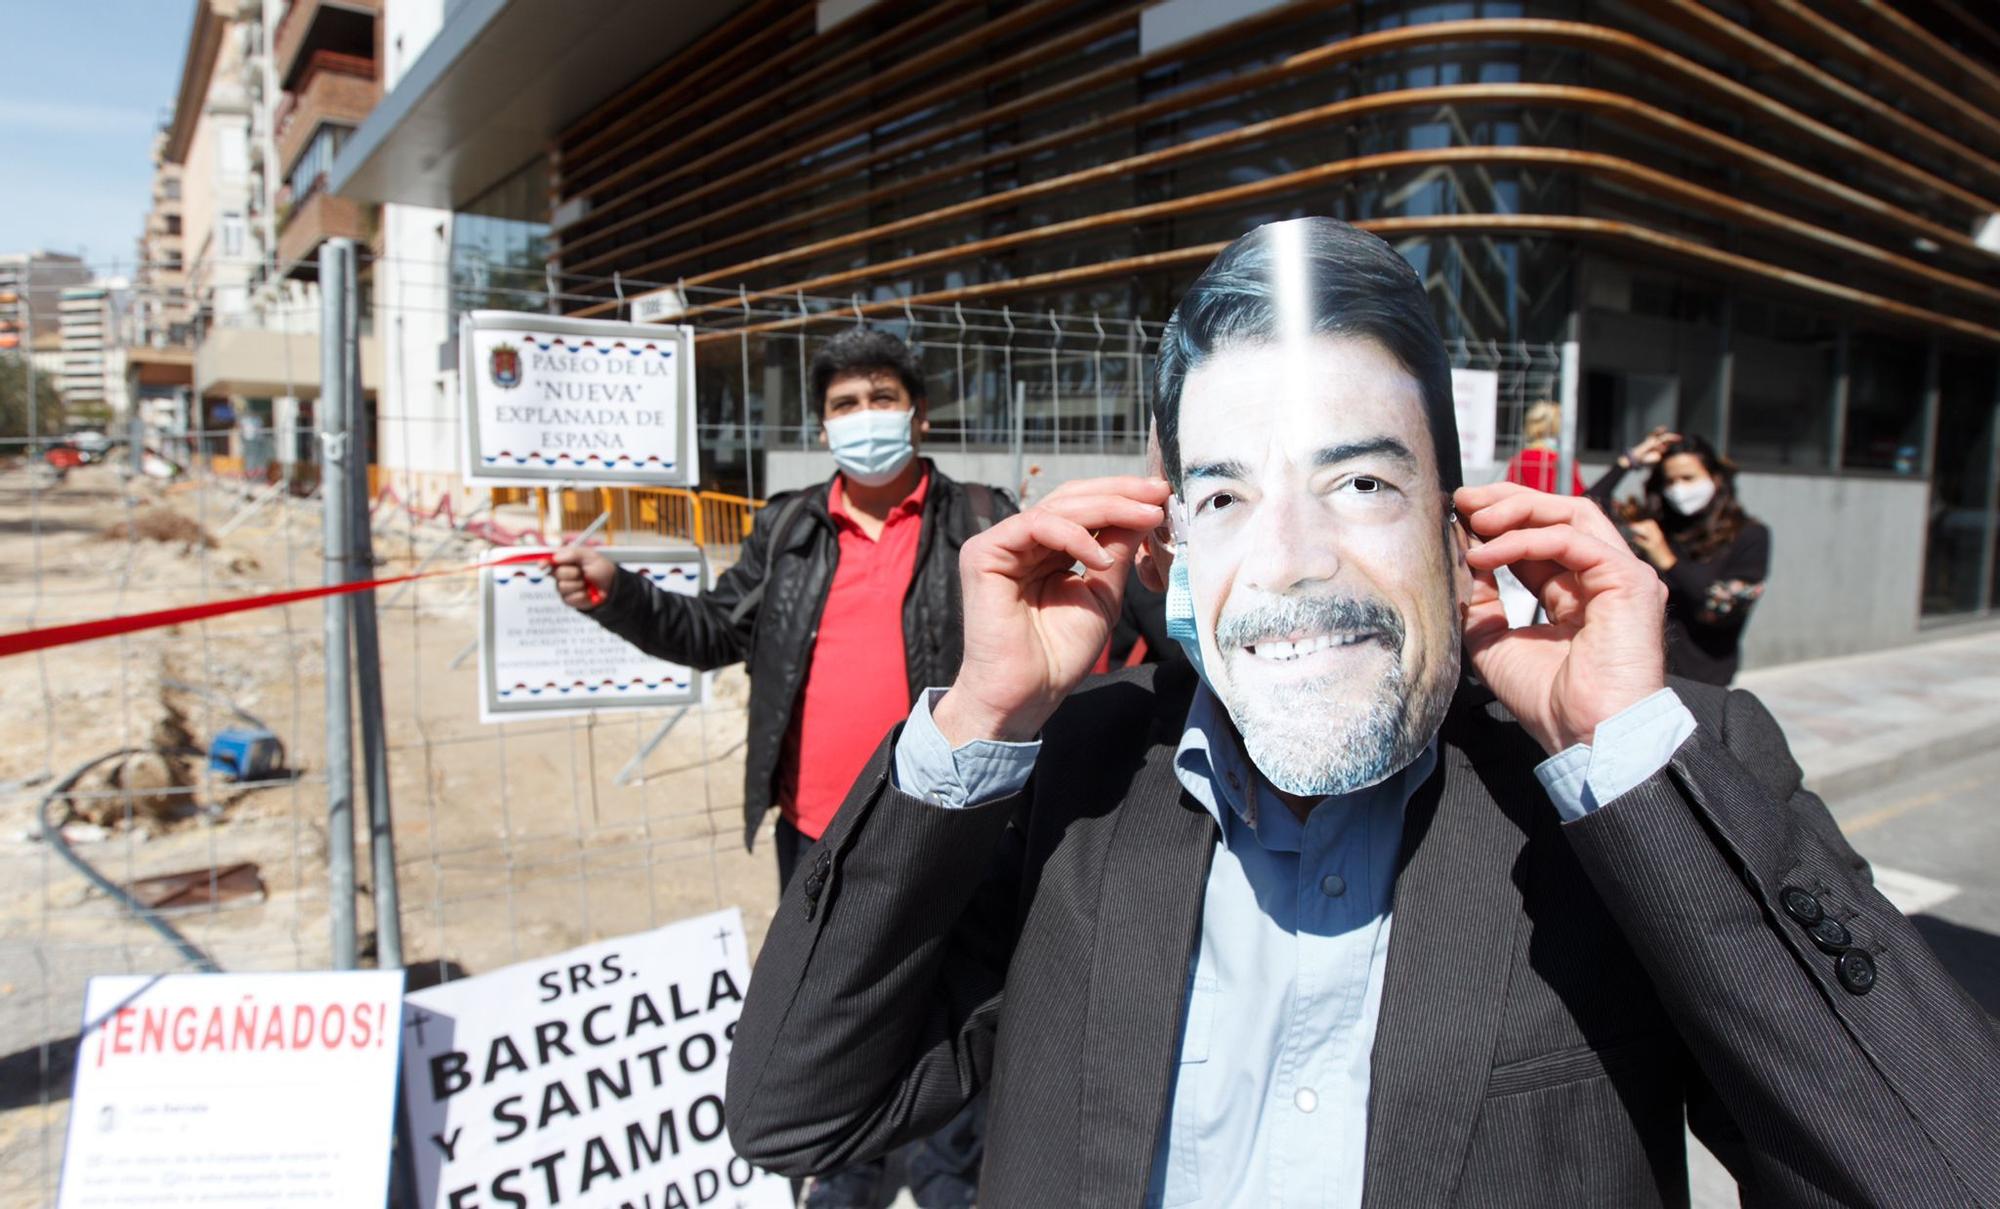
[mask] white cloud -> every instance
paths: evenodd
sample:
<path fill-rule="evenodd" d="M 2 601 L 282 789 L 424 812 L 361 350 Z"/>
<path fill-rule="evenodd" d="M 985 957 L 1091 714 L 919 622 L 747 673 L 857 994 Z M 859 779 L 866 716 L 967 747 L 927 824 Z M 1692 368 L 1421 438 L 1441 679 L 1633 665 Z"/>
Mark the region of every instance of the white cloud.
<path fill-rule="evenodd" d="M 157 122 L 157 115 L 144 107 L 8 99 L 0 97 L 0 129 L 61 135 L 139 133 L 149 132 Z"/>

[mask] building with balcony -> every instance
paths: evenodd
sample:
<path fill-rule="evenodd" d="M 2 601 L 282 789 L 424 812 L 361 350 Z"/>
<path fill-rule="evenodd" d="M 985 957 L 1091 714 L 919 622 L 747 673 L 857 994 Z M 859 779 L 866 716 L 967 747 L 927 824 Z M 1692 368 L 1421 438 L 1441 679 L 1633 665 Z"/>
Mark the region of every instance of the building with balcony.
<path fill-rule="evenodd" d="M 189 296 L 183 203 L 183 166 L 166 158 L 170 130 L 163 128 L 156 138 L 153 151 L 154 172 L 149 207 L 138 243 L 138 267 L 134 277 L 130 313 L 131 331 L 125 345 L 125 393 L 146 426 L 160 433 L 185 433 L 190 412 L 194 334 L 194 306 Z"/>
<path fill-rule="evenodd" d="M 365 245 L 376 242 L 372 207 L 334 196 L 324 187 L 336 155 L 379 100 L 378 0 L 267 0 L 267 16 L 273 17 L 272 65 L 280 96 L 273 117 L 278 188 L 275 205 L 277 272 L 306 281 L 317 277 L 317 250 L 328 238 L 345 237 Z"/>
<path fill-rule="evenodd" d="M 138 265 L 133 281 L 134 345 L 154 347 L 191 346 L 193 309 L 189 296 L 182 190 L 183 167 L 164 158 L 169 134 L 164 128 L 155 139 L 153 158 L 154 171 L 149 206 L 138 242 Z"/>
<path fill-rule="evenodd" d="M 1747 644 L 1757 663 L 1906 642 L 1940 619 L 1991 614 L 2000 603 L 2000 65 L 2000 26 L 1982 9 L 1948 0 L 1747 5 L 1689 0 L 1097 0 L 915 5 L 865 0 L 627 0 L 600 5 L 587 29 L 533 0 L 448 4 L 442 29 L 337 156 L 332 183 L 346 197 L 453 209 L 453 286 L 497 280 L 529 310 L 537 258 L 562 277 L 565 313 L 616 316 L 648 282 L 772 299 L 830 295 L 890 324 L 912 305 L 987 307 L 1157 325 L 1220 244 L 1255 224 L 1307 213 L 1341 216 L 1390 238 L 1428 283 L 1447 339 L 1498 345 L 1579 343 L 1581 453 L 1597 465 L 1658 422 L 1710 436 L 1745 469 L 1741 493 L 1778 535 L 1771 585 Z M 697 375 L 704 430 L 797 434 L 813 425 L 801 383 L 803 317 L 708 345 Z M 742 455 L 704 447 L 704 469 L 770 484 L 782 454 L 768 434 Z M 461 239 L 475 215 L 522 238 Z M 965 404 L 1003 418 L 1009 401 L 995 390 Z"/>
<path fill-rule="evenodd" d="M 68 423 L 104 427 L 122 422 L 131 412 L 126 386 L 125 337 L 131 322 L 131 292 L 126 279 L 113 278 L 63 289 L 58 304 L 62 359 L 57 385 L 63 397 Z"/>

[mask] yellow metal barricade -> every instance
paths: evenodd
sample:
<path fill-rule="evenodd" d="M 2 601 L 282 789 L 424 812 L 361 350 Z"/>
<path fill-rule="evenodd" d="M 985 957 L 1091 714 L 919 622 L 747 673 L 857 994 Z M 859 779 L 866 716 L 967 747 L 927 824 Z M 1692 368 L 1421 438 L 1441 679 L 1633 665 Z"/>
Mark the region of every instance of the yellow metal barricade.
<path fill-rule="evenodd" d="M 742 545 L 749 535 L 756 512 L 764 506 L 764 502 L 734 495 L 714 492 L 702 492 L 700 498 L 703 536 L 702 543 L 714 558 L 732 561 L 740 555 Z"/>

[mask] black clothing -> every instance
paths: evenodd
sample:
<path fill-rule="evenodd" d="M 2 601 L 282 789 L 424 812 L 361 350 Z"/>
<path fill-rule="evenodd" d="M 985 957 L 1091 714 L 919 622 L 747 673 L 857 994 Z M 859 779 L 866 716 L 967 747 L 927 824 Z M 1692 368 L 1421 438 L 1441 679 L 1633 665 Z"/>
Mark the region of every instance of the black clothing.
<path fill-rule="evenodd" d="M 1726 687 L 1739 669 L 1741 636 L 1768 574 L 1771 538 L 1767 526 L 1749 520 L 1729 545 L 1700 559 L 1689 554 L 1685 527 L 1676 527 L 1677 517 L 1669 516 L 1661 526 L 1677 561 L 1671 569 L 1658 573 L 1669 590 L 1666 624 L 1668 674 Z M 1612 503 L 1617 488 L 1629 471 L 1615 465 L 1586 492 L 1617 522 Z"/>
<path fill-rule="evenodd" d="M 1115 620 L 1110 640 L 1110 662 L 1113 669 L 1124 667 L 1133 649 L 1141 639 L 1146 643 L 1141 663 L 1186 662 L 1185 652 L 1166 632 L 1164 595 L 1145 586 L 1135 568 L 1128 571 L 1119 617 Z"/>
<path fill-rule="evenodd" d="M 1690 1125 L 1737 1177 L 1750 1205 L 2000 1205 L 2000 1146 L 1994 1145 L 2000 1036 L 1911 925 L 1881 894 L 1819 800 L 1805 789 L 1778 725 L 1751 694 L 1673 681 L 1698 727 L 1659 772 L 1583 819 L 1565 824 L 1532 773 L 1546 755 L 1490 695 L 1464 685 L 1439 735 L 1436 769 L 1407 804 L 1371 1072 L 1365 1147 L 1364 1208 L 1687 1205 L 1685 1134 Z M 981 1207 L 1136 1206 L 1144 1200 L 1182 1046 L 1217 826 L 1174 773 L 1195 675 L 1184 665 L 1132 669 L 1086 682 L 1047 722 L 1032 780 L 1008 797 L 952 810 L 901 792 L 890 775 L 895 736 L 885 740 L 778 907 L 749 986 L 727 1075 L 727 1127 L 739 1155 L 782 1174 L 836 1168 L 937 1128 L 982 1088 L 991 1091 Z M 1851 946 L 1834 956 L 1801 917 L 1838 918 Z"/>
<path fill-rule="evenodd" d="M 745 764 L 745 846 L 750 848 L 765 813 L 773 806 L 788 732 L 801 695 L 820 618 L 838 560 L 838 536 L 827 508 L 832 481 L 810 488 L 806 506 L 787 510 L 782 503 L 797 493 L 781 493 L 757 514 L 738 560 L 698 598 L 667 593 L 621 568 L 605 601 L 587 614 L 646 653 L 704 671 L 745 661 L 750 685 Z M 906 669 L 911 700 L 925 687 L 950 685 L 963 658 L 958 549 L 982 527 L 981 519 L 965 488 L 925 461 L 931 480 L 925 501 L 913 577 L 902 606 Z M 1007 493 L 990 489 L 989 521 L 1003 519 L 1017 510 Z M 755 605 L 736 616 L 737 604 L 763 589 Z M 789 517 L 783 534 L 771 533 L 782 513 Z"/>
<path fill-rule="evenodd" d="M 781 895 L 789 886 L 799 860 L 814 843 L 787 820 L 780 816 L 774 826 L 773 845 L 776 861 Z"/>

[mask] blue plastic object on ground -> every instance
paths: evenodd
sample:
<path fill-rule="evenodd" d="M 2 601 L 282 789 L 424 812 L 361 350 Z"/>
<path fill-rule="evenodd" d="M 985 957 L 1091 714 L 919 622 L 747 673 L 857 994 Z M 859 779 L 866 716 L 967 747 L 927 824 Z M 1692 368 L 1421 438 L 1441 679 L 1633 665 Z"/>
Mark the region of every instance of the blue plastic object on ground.
<path fill-rule="evenodd" d="M 240 781 L 252 781 L 266 779 L 282 771 L 284 763 L 283 747 L 276 735 L 265 729 L 244 726 L 227 728 L 217 733 L 210 744 L 208 762 L 210 770 Z"/>

